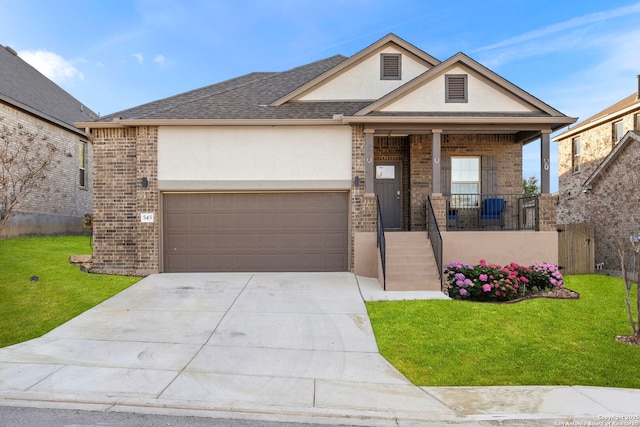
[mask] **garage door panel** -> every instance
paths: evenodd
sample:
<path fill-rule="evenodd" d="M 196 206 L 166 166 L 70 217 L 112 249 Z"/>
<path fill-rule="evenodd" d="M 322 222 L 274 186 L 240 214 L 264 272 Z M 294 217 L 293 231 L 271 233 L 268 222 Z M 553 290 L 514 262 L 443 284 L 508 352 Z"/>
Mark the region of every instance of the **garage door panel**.
<path fill-rule="evenodd" d="M 347 192 L 302 192 L 298 193 L 219 193 L 163 194 L 163 217 L 164 271 L 347 271 L 349 200 Z"/>

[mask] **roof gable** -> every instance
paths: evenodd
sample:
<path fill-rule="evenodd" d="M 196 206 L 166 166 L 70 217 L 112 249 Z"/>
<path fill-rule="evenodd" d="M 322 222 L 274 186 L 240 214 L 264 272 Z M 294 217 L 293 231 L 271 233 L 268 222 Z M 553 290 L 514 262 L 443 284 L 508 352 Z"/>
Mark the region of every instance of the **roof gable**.
<path fill-rule="evenodd" d="M 583 185 L 584 188 L 591 188 L 604 174 L 604 173 L 633 143 L 640 143 L 640 132 L 634 131 L 629 131 L 616 145 L 612 151 L 601 162 L 593 172 L 586 180 Z"/>
<path fill-rule="evenodd" d="M 53 123 L 75 132 L 80 132 L 73 126 L 73 122 L 92 120 L 98 117 L 95 113 L 19 57 L 14 51 L 0 45 L 0 96 L 0 100 L 15 107 L 28 112 Z"/>
<path fill-rule="evenodd" d="M 412 113 L 469 113 L 473 112 L 492 113 L 521 114 L 525 115 L 538 114 L 560 117 L 564 115 L 518 87 L 462 53 L 459 53 L 430 69 L 418 77 L 363 109 L 356 115 L 365 115 L 376 112 L 381 113 L 397 113 L 401 112 Z M 468 99 L 466 103 L 447 103 L 445 99 L 445 75 L 467 75 Z"/>
<path fill-rule="evenodd" d="M 375 100 L 404 84 L 440 62 L 438 60 L 393 34 L 389 34 L 341 63 L 272 103 L 271 106 L 279 106 L 291 101 L 332 101 Z M 380 80 L 380 55 L 384 54 L 401 54 L 401 78 L 397 80 Z"/>

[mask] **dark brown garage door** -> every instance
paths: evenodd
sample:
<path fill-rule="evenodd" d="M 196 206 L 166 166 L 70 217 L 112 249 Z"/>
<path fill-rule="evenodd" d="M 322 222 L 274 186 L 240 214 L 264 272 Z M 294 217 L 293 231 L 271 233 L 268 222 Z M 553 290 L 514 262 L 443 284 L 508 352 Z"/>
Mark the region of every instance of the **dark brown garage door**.
<path fill-rule="evenodd" d="M 163 195 L 163 234 L 164 272 L 261 271 L 347 271 L 348 227 L 348 192 L 292 192 L 284 193 L 167 193 Z"/>

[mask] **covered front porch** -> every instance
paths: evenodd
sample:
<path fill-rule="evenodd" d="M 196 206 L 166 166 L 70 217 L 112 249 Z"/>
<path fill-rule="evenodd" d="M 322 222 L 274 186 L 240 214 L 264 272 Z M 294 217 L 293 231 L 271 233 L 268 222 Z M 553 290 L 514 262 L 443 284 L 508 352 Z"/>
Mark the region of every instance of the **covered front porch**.
<path fill-rule="evenodd" d="M 362 127 L 362 163 L 357 162 L 357 153 L 354 148 L 354 188 L 352 192 L 354 241 L 354 272 L 377 277 L 386 290 L 440 290 L 443 266 L 451 262 L 477 263 L 481 258 L 491 263 L 506 264 L 512 262 L 528 265 L 538 262 L 557 262 L 557 233 L 555 229 L 556 198 L 549 194 L 549 133 L 544 129 L 503 129 L 493 132 L 483 129 L 416 129 L 382 126 Z M 541 195 L 524 196 L 522 186 L 522 145 L 537 139 L 541 140 Z M 358 165 L 362 166 L 362 176 L 357 173 Z"/>

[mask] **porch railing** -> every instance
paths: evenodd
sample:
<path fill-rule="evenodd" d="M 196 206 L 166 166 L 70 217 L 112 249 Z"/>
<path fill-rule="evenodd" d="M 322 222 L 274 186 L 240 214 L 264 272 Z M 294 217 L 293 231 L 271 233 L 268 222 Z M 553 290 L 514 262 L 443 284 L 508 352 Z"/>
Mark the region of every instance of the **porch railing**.
<path fill-rule="evenodd" d="M 453 194 L 447 196 L 447 231 L 500 230 L 524 230 L 539 231 L 539 205 L 537 196 L 525 196 L 521 194 Z"/>
<path fill-rule="evenodd" d="M 426 209 L 427 229 L 429 239 L 431 243 L 438 272 L 441 286 L 442 286 L 443 272 L 443 251 L 442 238 L 430 198 L 429 196 L 427 199 Z"/>
<path fill-rule="evenodd" d="M 377 245 L 380 254 L 383 279 L 383 289 L 386 290 L 386 242 L 384 232 L 384 228 L 380 203 L 379 199 L 376 195 L 377 213 Z"/>

